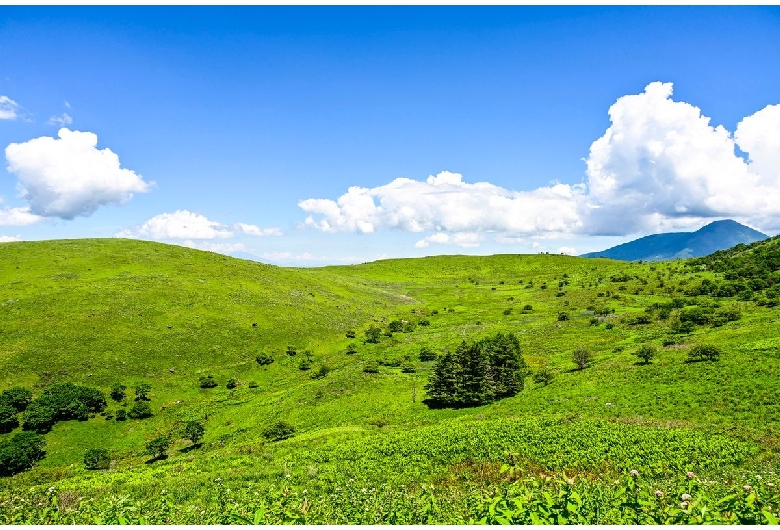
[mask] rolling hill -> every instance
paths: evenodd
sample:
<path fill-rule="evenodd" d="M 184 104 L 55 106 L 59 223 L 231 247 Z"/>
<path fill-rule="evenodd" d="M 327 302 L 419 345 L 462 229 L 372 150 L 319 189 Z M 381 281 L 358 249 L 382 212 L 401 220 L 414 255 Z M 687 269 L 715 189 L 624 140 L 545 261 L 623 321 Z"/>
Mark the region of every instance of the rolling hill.
<path fill-rule="evenodd" d="M 29 470 L 0 479 L 0 523 L 106 523 L 189 524 L 251 522 L 366 523 L 498 522 L 491 503 L 561 495 L 571 486 L 583 500 L 576 520 L 593 524 L 628 522 L 618 483 L 637 470 L 661 520 L 694 522 L 672 494 L 660 501 L 652 491 L 675 491 L 689 484 L 686 471 L 696 472 L 697 501 L 711 507 L 732 492 L 732 484 L 750 484 L 772 510 L 777 509 L 777 492 L 765 485 L 780 473 L 780 402 L 776 397 L 780 376 L 774 328 L 778 317 L 777 266 L 750 266 L 773 261 L 776 238 L 715 256 L 718 263 L 698 260 L 643 263 L 549 255 L 443 256 L 307 269 L 276 267 L 182 247 L 119 239 L 3 243 L 0 247 L 0 392 L 23 385 L 37 397 L 57 383 L 74 383 L 102 391 L 108 400 L 107 409 L 79 420 L 60 421 L 44 435 L 46 455 Z M 424 403 L 426 382 L 438 362 L 419 360 L 424 347 L 441 357 L 467 343 L 499 332 L 515 334 L 530 370 L 518 395 L 476 407 L 430 409 Z M 116 412 L 133 407 L 133 389 L 150 384 L 151 418 L 116 421 Z M 105 449 L 111 457 L 109 469 L 87 470 L 83 458 L 89 449 Z M 693 346 L 715 344 L 723 351 L 716 362 L 689 362 Z M 522 513 L 560 523 L 558 508 L 538 506 L 504 519 L 523 523 Z M 145 445 L 163 436 L 172 442 L 165 458 L 150 458 Z M 183 427 L 194 420 L 204 425 L 205 435 L 197 446 L 183 437 Z M 593 352 L 593 361 L 581 371 L 571 361 L 577 346 Z M 291 438 L 279 440 L 268 434 L 279 421 L 294 428 Z M 656 349 L 651 363 L 640 363 L 634 353 L 645 344 Z M 126 385 L 128 397 L 117 402 L 107 397 L 115 384 Z M 742 524 L 770 519 L 745 507 Z M 712 508 L 707 522 L 730 522 L 724 510 Z M 369 327 L 381 327 L 379 343 L 366 342 Z M 203 389 L 198 381 L 210 374 L 218 386 Z M 0 436 L 1 445 L 23 431 L 19 427 Z M 534 377 L 546 370 L 549 381 Z"/>
<path fill-rule="evenodd" d="M 747 244 L 766 239 L 767 235 L 731 220 L 714 221 L 694 232 L 678 232 L 649 235 L 627 243 L 621 244 L 603 251 L 585 254 L 581 257 L 601 257 L 629 261 L 661 261 L 705 256 L 714 252 L 732 247 L 739 244 Z"/>

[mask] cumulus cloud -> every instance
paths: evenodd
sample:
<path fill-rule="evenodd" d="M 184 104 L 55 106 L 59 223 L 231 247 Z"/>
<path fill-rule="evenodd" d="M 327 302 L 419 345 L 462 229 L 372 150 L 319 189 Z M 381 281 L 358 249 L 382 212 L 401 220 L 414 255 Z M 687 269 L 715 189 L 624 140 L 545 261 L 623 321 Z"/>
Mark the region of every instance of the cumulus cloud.
<path fill-rule="evenodd" d="M 558 248 L 557 253 L 562 254 L 575 256 L 578 255 L 577 250 L 573 247 L 565 246 Z"/>
<path fill-rule="evenodd" d="M 276 227 L 262 228 L 255 225 L 243 223 L 237 223 L 231 226 L 210 220 L 203 215 L 185 210 L 177 210 L 172 213 L 164 213 L 153 217 L 139 227 L 126 229 L 116 233 L 114 237 L 142 239 L 167 240 L 171 239 L 190 240 L 200 240 L 221 239 L 234 237 L 238 233 L 255 236 L 282 236 L 282 231 Z M 207 245 L 204 243 L 197 247 L 207 250 L 222 248 L 214 252 L 230 252 L 229 243 L 219 247 L 214 244 Z M 246 250 L 237 247 L 232 250 Z"/>
<path fill-rule="evenodd" d="M 639 94 L 622 96 L 608 109 L 611 124 L 602 137 L 592 143 L 586 163 L 585 180 L 579 184 L 556 184 L 527 191 L 510 190 L 485 182 L 468 183 L 458 174 L 445 171 L 422 182 L 402 177 L 375 188 L 351 187 L 336 200 L 315 198 L 300 201 L 298 206 L 308 214 L 304 224 L 322 231 L 371 233 L 383 229 L 432 233 L 416 242 L 418 249 L 434 244 L 479 244 L 472 234 L 494 233 L 494 241 L 501 243 L 523 243 L 528 237 L 558 238 L 576 235 L 623 235 L 695 229 L 712 220 L 730 217 L 763 229 L 780 228 L 780 105 L 770 105 L 743 119 L 732 133 L 720 125 L 716 125 L 695 106 L 672 99 L 673 84 L 653 81 Z M 749 155 L 747 160 L 738 155 L 738 148 Z"/>
<path fill-rule="evenodd" d="M 63 126 L 72 124 L 73 120 L 71 116 L 66 113 L 63 113 L 59 116 L 53 116 L 48 119 L 48 124 L 52 125 L 56 125 L 61 127 Z"/>
<path fill-rule="evenodd" d="M 381 229 L 397 229 L 410 232 L 438 231 L 455 232 L 473 232 L 496 231 L 531 234 L 543 231 L 570 231 L 579 229 L 580 221 L 576 196 L 582 193 L 582 187 L 557 184 L 527 192 L 512 191 L 486 182 L 468 183 L 463 181 L 462 175 L 445 171 L 422 182 L 406 178 L 397 178 L 388 184 L 374 188 L 350 187 L 347 192 L 335 201 L 328 199 L 308 199 L 299 202 L 299 207 L 311 214 L 306 219 L 305 224 L 326 232 L 346 231 L 368 233 Z"/>
<path fill-rule="evenodd" d="M 266 236 L 282 236 L 282 231 L 277 227 L 262 228 L 255 225 L 241 223 L 237 223 L 233 226 L 237 231 L 247 235 L 257 236 L 261 237 Z"/>
<path fill-rule="evenodd" d="M 21 237 L 19 235 L 15 236 L 12 236 L 0 235 L 0 243 L 11 242 L 21 241 Z"/>
<path fill-rule="evenodd" d="M 19 116 L 20 106 L 15 101 L 4 95 L 0 95 L 0 120 L 16 120 Z"/>
<path fill-rule="evenodd" d="M 13 207 L 15 208 L 0 208 L 0 226 L 25 226 L 33 224 L 42 219 L 41 217 L 30 213 L 28 208 Z"/>
<path fill-rule="evenodd" d="M 713 126 L 696 106 L 672 100 L 672 83 L 655 82 L 648 85 L 642 94 L 622 96 L 609 109 L 611 124 L 603 136 L 592 144 L 587 162 L 589 217 L 587 224 L 589 233 L 601 235 L 621 235 L 632 232 L 684 227 L 691 224 L 700 225 L 703 220 L 726 217 L 751 218 L 758 214 L 777 215 L 780 211 L 780 138 L 780 111 L 777 106 L 770 106 L 742 120 L 734 136 L 721 125 Z M 736 154 L 736 145 L 751 155 L 748 163 Z"/>
<path fill-rule="evenodd" d="M 423 238 L 415 243 L 415 248 L 427 248 L 431 243 L 438 244 L 447 244 L 467 248 L 478 247 L 482 238 L 480 234 L 472 232 L 463 232 L 450 235 L 443 232 L 438 232 L 430 236 Z"/>
<path fill-rule="evenodd" d="M 209 251 L 222 254 L 228 254 L 241 251 L 242 252 L 247 250 L 246 246 L 242 243 L 212 243 L 208 242 L 187 240 L 182 243 L 182 245 L 192 248 Z"/>
<path fill-rule="evenodd" d="M 101 206 L 111 203 L 124 204 L 132 198 L 133 194 L 147 192 L 153 184 L 146 182 L 132 170 L 120 167 L 119 157 L 109 149 L 97 149 L 98 136 L 90 132 L 72 131 L 63 127 L 58 133 L 58 139 L 50 137 L 40 137 L 21 143 L 11 143 L 5 151 L 9 171 L 17 176 L 22 196 L 29 204 L 30 212 L 35 215 L 72 219 L 77 216 L 89 216 Z"/>
<path fill-rule="evenodd" d="M 355 263 L 366 260 L 353 256 L 342 257 L 316 256 L 308 252 L 297 254 L 285 251 L 279 252 L 264 252 L 258 257 L 274 262 L 288 262 L 292 261 L 301 262 L 334 262 Z"/>

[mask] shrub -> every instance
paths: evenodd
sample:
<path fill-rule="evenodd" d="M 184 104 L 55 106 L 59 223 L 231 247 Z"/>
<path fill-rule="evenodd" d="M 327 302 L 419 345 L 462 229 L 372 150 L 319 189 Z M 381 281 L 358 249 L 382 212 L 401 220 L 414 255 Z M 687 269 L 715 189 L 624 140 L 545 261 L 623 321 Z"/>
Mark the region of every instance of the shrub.
<path fill-rule="evenodd" d="M 205 433 L 205 428 L 200 422 L 196 421 L 190 421 L 186 423 L 184 430 L 183 436 L 191 441 L 194 445 L 198 445 Z"/>
<path fill-rule="evenodd" d="M 600 324 L 600 320 L 596 317 L 592 317 L 589 322 L 590 325 L 593 326 L 597 326 Z"/>
<path fill-rule="evenodd" d="M 508 308 L 503 310 L 503 315 L 507 316 L 511 314 L 513 310 L 513 308 Z"/>
<path fill-rule="evenodd" d="M 634 355 L 643 361 L 644 364 L 649 364 L 652 359 L 657 355 L 657 349 L 654 345 L 646 344 L 639 347 L 640 348 L 634 352 Z"/>
<path fill-rule="evenodd" d="M 250 381 L 248 384 L 248 387 L 254 389 L 254 388 L 258 388 L 258 383 L 254 381 Z"/>
<path fill-rule="evenodd" d="M 578 370 L 582 370 L 588 366 L 592 362 L 593 354 L 590 349 L 581 345 L 576 347 L 572 354 L 572 360 L 576 365 Z"/>
<path fill-rule="evenodd" d="M 537 384 L 541 384 L 542 386 L 546 386 L 551 383 L 555 376 L 553 371 L 546 367 L 540 369 L 534 373 L 533 378 L 533 382 Z"/>
<path fill-rule="evenodd" d="M 265 438 L 270 441 L 277 441 L 287 439 L 293 436 L 295 432 L 295 427 L 287 422 L 281 421 L 277 421 L 266 428 L 262 433 Z"/>
<path fill-rule="evenodd" d="M 42 435 L 31 432 L 20 432 L 8 440 L 0 441 L 0 475 L 9 476 L 31 468 L 34 464 L 45 456 L 45 441 Z"/>
<path fill-rule="evenodd" d="M 125 392 L 127 387 L 117 382 L 112 385 L 110 395 L 111 399 L 117 402 L 120 402 L 124 400 L 126 396 Z"/>
<path fill-rule="evenodd" d="M 352 339 L 356 338 L 356 332 L 352 330 L 346 332 L 346 337 Z"/>
<path fill-rule="evenodd" d="M 419 360 L 423 362 L 432 361 L 436 359 L 437 357 L 436 353 L 428 347 L 424 346 L 420 349 L 419 356 Z"/>
<path fill-rule="evenodd" d="M 402 332 L 403 330 L 403 323 L 399 320 L 393 320 L 395 321 L 391 321 L 388 325 L 388 329 L 392 332 Z"/>
<path fill-rule="evenodd" d="M 23 412 L 30 403 L 31 403 L 33 394 L 30 390 L 22 387 L 16 387 L 4 390 L 0 396 L 0 406 L 8 406 L 13 408 L 18 412 Z"/>
<path fill-rule="evenodd" d="M 313 379 L 321 379 L 327 376 L 327 375 L 330 371 L 330 368 L 324 365 L 321 365 L 318 369 L 313 372 L 310 377 Z"/>
<path fill-rule="evenodd" d="M 135 389 L 136 401 L 149 401 L 148 394 L 151 389 L 151 385 L 149 384 L 143 383 L 138 385 Z"/>
<path fill-rule="evenodd" d="M 565 321 L 569 320 L 569 314 L 566 312 L 559 312 L 557 318 L 558 321 Z"/>
<path fill-rule="evenodd" d="M 377 426 L 375 427 L 381 428 L 391 423 L 389 419 L 386 417 L 375 417 L 368 420 L 367 423 L 370 425 Z"/>
<path fill-rule="evenodd" d="M 233 389 L 237 387 L 238 386 L 238 382 L 233 378 L 230 378 L 226 383 L 226 388 L 229 389 Z"/>
<path fill-rule="evenodd" d="M 3 403 L 4 404 L 0 404 L 0 433 L 7 433 L 18 427 L 19 423 L 17 416 L 17 409 Z"/>
<path fill-rule="evenodd" d="M 401 372 L 404 373 L 413 373 L 417 372 L 415 367 L 412 363 L 408 362 L 401 364 Z"/>
<path fill-rule="evenodd" d="M 366 339 L 365 340 L 366 343 L 373 343 L 371 344 L 379 343 L 380 337 L 382 330 L 378 327 L 371 325 L 365 332 Z"/>
<path fill-rule="evenodd" d="M 95 389 L 75 385 L 71 383 L 60 383 L 45 388 L 39 397 L 30 402 L 23 415 L 23 429 L 43 433 L 47 432 L 58 421 L 77 419 L 82 421 L 88 419 L 89 413 L 101 412 L 105 409 L 106 401 L 103 393 Z"/>
<path fill-rule="evenodd" d="M 532 305 L 528 304 L 527 304 L 523 306 L 523 311 L 532 311 Z"/>
<path fill-rule="evenodd" d="M 199 379 L 199 386 L 204 389 L 211 388 L 218 386 L 217 382 L 214 379 L 212 375 L 208 375 Z"/>
<path fill-rule="evenodd" d="M 357 353 L 357 348 L 355 344 L 354 343 L 350 343 L 347 347 L 345 351 L 345 354 L 349 355 L 353 355 Z"/>
<path fill-rule="evenodd" d="M 377 362 L 375 361 L 370 361 L 364 364 L 363 371 L 365 373 L 379 373 L 379 366 Z"/>
<path fill-rule="evenodd" d="M 264 352 L 259 354 L 256 357 L 256 361 L 259 365 L 263 366 L 272 364 L 274 361 L 273 357 L 269 354 Z"/>
<path fill-rule="evenodd" d="M 556 294 L 556 297 L 560 297 L 565 296 L 566 293 L 562 291 L 558 291 Z"/>
<path fill-rule="evenodd" d="M 431 313 L 434 315 L 438 314 L 439 312 L 439 311 L 435 309 L 434 311 L 433 309 Z"/>
<path fill-rule="evenodd" d="M 286 349 L 286 354 L 289 356 L 296 356 L 297 354 L 297 348 L 293 346 L 288 345 Z"/>
<path fill-rule="evenodd" d="M 146 447 L 146 454 L 153 456 L 153 458 L 158 459 L 162 458 L 167 455 L 167 452 L 170 447 L 171 443 L 170 439 L 166 436 L 161 436 L 147 442 Z"/>
<path fill-rule="evenodd" d="M 86 469 L 92 470 L 107 469 L 110 467 L 110 455 L 107 449 L 98 448 L 94 449 L 89 449 L 85 452 L 83 460 Z"/>
<path fill-rule="evenodd" d="M 430 325 L 430 321 L 427 319 L 422 319 L 417 323 L 421 326 L 428 326 Z"/>
<path fill-rule="evenodd" d="M 117 409 L 117 410 L 115 414 L 115 420 L 118 421 L 125 421 L 127 417 L 127 413 L 125 409 Z"/>
<path fill-rule="evenodd" d="M 298 366 L 299 370 L 304 371 L 310 370 L 312 366 L 312 363 L 310 359 L 302 359 L 299 364 Z"/>
<path fill-rule="evenodd" d="M 133 407 L 127 412 L 127 417 L 134 419 L 144 419 L 152 416 L 151 408 L 149 403 L 145 401 L 139 401 L 134 403 Z M 119 412 L 117 410 L 117 415 Z"/>
<path fill-rule="evenodd" d="M 406 333 L 410 333 L 415 331 L 416 329 L 416 324 L 412 322 L 406 322 L 403 327 L 403 332 Z"/>
<path fill-rule="evenodd" d="M 691 348 L 688 353 L 688 361 L 717 361 L 722 352 L 717 346 L 701 344 Z"/>

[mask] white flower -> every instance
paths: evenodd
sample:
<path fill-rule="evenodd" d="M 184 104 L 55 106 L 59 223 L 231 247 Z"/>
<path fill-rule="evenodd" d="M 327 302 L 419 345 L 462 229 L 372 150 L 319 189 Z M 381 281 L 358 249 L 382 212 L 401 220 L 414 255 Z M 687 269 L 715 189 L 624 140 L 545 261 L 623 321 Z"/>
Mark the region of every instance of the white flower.
<path fill-rule="evenodd" d="M 687 501 L 691 499 L 692 498 L 690 494 L 685 493 L 681 495 L 681 498 L 683 501 Z"/>
<path fill-rule="evenodd" d="M 663 496 L 663 492 L 660 490 L 656 490 L 655 493 L 656 497 L 661 498 Z"/>
<path fill-rule="evenodd" d="M 688 479 L 692 479 L 696 476 L 695 475 L 692 471 L 688 471 L 686 474 L 686 475 Z"/>
<path fill-rule="evenodd" d="M 640 474 L 639 473 L 636 469 L 632 469 L 630 472 L 630 474 L 632 477 L 636 477 Z"/>
<path fill-rule="evenodd" d="M 744 485 L 743 488 L 744 491 L 750 491 L 752 488 L 752 486 L 748 485 Z"/>

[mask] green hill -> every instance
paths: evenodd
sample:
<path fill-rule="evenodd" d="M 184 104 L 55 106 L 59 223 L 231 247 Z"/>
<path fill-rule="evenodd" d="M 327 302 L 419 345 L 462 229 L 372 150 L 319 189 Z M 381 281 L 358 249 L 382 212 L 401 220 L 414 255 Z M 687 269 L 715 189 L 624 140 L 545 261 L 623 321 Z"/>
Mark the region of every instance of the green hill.
<path fill-rule="evenodd" d="M 749 481 L 757 490 L 778 473 L 779 384 L 776 269 L 762 267 L 764 283 L 702 261 L 644 264 L 549 255 L 445 256 L 313 269 L 281 268 L 175 246 L 115 239 L 9 243 L 0 244 L 0 391 L 22 385 L 37 395 L 52 384 L 70 382 L 109 392 L 114 383 L 126 384 L 128 398 L 83 421 L 61 421 L 45 436 L 46 454 L 31 470 L 0 479 L 0 522 L 111 522 L 188 523 L 253 521 L 282 522 L 465 522 L 482 519 L 490 499 L 506 499 L 524 482 L 507 481 L 507 473 L 543 482 L 527 491 L 564 491 L 569 483 L 539 477 L 575 477 L 584 503 L 580 521 L 598 524 L 630 521 L 606 506 L 620 505 L 619 489 L 610 485 L 634 468 L 642 474 L 644 491 L 674 488 L 689 469 L 702 477 L 702 503 L 724 498 L 734 481 Z M 516 334 L 530 370 L 522 392 L 481 407 L 430 409 L 424 404 L 426 382 L 435 362 L 418 359 L 422 347 L 441 354 L 498 332 Z M 115 411 L 133 406 L 133 388 L 149 383 L 152 418 L 116 422 Z M 98 447 L 110 451 L 110 470 L 85 470 L 84 452 Z M 723 353 L 716 362 L 689 362 L 689 353 L 696 344 L 716 344 Z M 144 453 L 147 441 L 165 435 L 174 442 L 165 459 L 152 459 Z M 187 421 L 200 421 L 206 429 L 202 444 L 195 447 L 181 435 Z M 292 438 L 274 442 L 267 430 L 281 420 L 295 428 Z M 590 349 L 594 361 L 578 371 L 571 354 L 579 346 Z M 642 345 L 654 345 L 658 355 L 647 365 L 633 355 Z M 664 522 L 678 516 L 679 502 L 663 501 Z M 365 342 L 367 328 L 375 326 L 383 330 L 378 343 Z M 212 375 L 217 387 L 201 389 L 200 378 Z M 768 507 L 776 510 L 777 494 L 767 490 Z M 755 256 L 774 240 L 749 246 Z M 548 371 L 553 380 L 534 382 L 539 371 Z M 255 361 L 261 354 L 274 360 L 268 365 Z M 22 430 L 0 435 L 1 444 Z"/>

